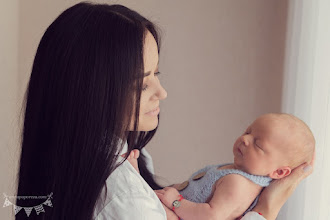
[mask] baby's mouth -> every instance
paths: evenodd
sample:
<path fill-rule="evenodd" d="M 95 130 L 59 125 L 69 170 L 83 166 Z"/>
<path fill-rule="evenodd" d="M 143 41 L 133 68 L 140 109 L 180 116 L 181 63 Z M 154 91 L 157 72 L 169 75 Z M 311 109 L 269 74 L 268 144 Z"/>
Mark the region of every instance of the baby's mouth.
<path fill-rule="evenodd" d="M 237 147 L 238 151 L 241 155 L 242 157 L 243 155 L 243 154 L 239 147 L 238 148 Z"/>

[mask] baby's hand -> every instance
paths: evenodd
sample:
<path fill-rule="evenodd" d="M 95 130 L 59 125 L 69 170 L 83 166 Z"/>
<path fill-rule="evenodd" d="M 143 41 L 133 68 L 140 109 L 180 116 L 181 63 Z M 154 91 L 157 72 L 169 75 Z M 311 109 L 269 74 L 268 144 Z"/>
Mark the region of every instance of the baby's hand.
<path fill-rule="evenodd" d="M 175 200 L 179 200 L 180 198 L 180 194 L 177 189 L 176 189 L 172 187 L 165 187 L 164 189 L 160 190 L 155 190 L 156 194 L 158 197 L 162 202 L 165 205 L 170 209 L 172 209 L 172 204 Z"/>
<path fill-rule="evenodd" d="M 138 166 L 138 162 L 137 159 L 139 158 L 139 154 L 140 154 L 139 150 L 135 149 L 134 150 L 133 149 L 127 159 L 130 163 L 135 169 L 138 173 L 140 173 L 139 170 Z M 120 156 L 124 157 L 127 156 L 125 155 L 127 154 L 124 154 Z"/>

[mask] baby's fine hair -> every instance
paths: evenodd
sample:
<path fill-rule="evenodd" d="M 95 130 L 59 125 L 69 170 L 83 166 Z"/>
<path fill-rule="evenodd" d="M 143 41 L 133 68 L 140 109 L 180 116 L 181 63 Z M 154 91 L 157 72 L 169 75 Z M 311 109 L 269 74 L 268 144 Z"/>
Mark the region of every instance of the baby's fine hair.
<path fill-rule="evenodd" d="M 273 113 L 271 114 L 278 117 L 281 119 L 285 120 L 288 124 L 290 132 L 290 136 L 295 139 L 295 145 L 287 150 L 289 158 L 288 159 L 289 166 L 293 169 L 303 163 L 306 162 L 310 163 L 313 158 L 315 147 L 315 139 L 313 134 L 311 130 L 307 124 L 303 121 L 297 117 L 291 114 L 283 113 Z"/>

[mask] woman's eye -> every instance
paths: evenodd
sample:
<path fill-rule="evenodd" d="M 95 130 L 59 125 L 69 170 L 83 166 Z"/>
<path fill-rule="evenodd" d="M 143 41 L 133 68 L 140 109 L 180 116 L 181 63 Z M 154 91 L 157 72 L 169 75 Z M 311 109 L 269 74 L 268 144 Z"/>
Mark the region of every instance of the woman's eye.
<path fill-rule="evenodd" d="M 142 91 L 146 91 L 148 87 L 148 85 L 143 85 L 142 90 Z M 159 72 L 155 72 L 154 75 L 155 76 L 157 76 L 162 73 L 158 71 Z"/>
<path fill-rule="evenodd" d="M 145 85 L 142 87 L 142 91 L 143 91 L 147 90 L 148 86 L 149 85 Z"/>

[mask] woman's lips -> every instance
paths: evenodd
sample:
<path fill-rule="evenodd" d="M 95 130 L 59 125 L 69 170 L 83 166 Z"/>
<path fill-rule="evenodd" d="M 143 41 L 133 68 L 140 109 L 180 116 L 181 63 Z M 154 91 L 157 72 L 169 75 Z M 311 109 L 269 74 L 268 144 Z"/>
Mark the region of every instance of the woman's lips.
<path fill-rule="evenodd" d="M 160 110 L 160 108 L 158 107 L 153 110 L 146 113 L 146 115 L 153 116 L 157 116 L 159 114 Z"/>

